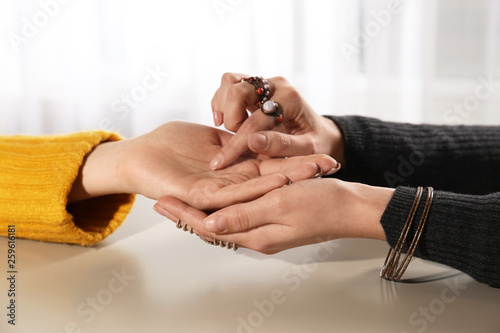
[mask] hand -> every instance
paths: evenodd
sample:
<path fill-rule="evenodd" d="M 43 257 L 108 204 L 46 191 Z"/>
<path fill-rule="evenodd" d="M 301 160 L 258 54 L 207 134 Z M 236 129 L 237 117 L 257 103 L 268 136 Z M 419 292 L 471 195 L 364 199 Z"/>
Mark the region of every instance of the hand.
<path fill-rule="evenodd" d="M 202 238 L 214 239 L 237 244 L 267 254 L 271 254 L 294 247 L 341 238 L 370 238 L 386 240 L 380 219 L 394 193 L 394 189 L 375 187 L 357 183 L 350 183 L 327 178 L 303 180 L 273 191 L 251 202 L 237 204 L 220 210 L 209 216 L 177 199 L 169 197 L 160 199 L 157 205 L 157 211 L 161 211 L 166 217 L 174 221 L 178 218 L 195 230 Z"/>
<path fill-rule="evenodd" d="M 329 119 L 318 115 L 306 102 L 297 91 L 286 79 L 279 77 L 269 79 L 270 89 L 270 99 L 278 103 L 283 117 L 283 123 L 275 127 L 274 118 L 259 111 L 255 104 L 258 100 L 254 86 L 246 82 L 240 82 L 242 78 L 249 77 L 243 74 L 225 73 L 222 78 L 221 85 L 214 95 L 212 102 L 212 108 L 215 126 L 224 124 L 227 129 L 236 133 L 234 137 L 223 147 L 219 153 L 211 162 L 210 167 L 214 170 L 221 169 L 230 164 L 248 149 L 256 153 L 272 156 L 294 156 L 314 154 L 326 154 L 333 157 L 341 163 L 345 163 L 343 156 L 343 140 L 341 132 L 335 123 Z M 253 114 L 249 117 L 247 110 Z"/>
<path fill-rule="evenodd" d="M 337 162 L 330 157 L 323 155 L 284 159 L 259 159 L 243 157 L 224 170 L 212 171 L 208 167 L 211 159 L 231 138 L 233 134 L 210 127 L 182 122 L 170 122 L 149 133 L 133 139 L 100 144 L 88 155 L 70 195 L 70 201 L 82 200 L 90 197 L 116 193 L 139 193 L 155 200 L 167 195 L 174 196 L 200 209 L 214 209 L 238 202 L 254 199 L 289 182 L 312 177 L 323 171 L 331 173 L 337 171 Z"/>

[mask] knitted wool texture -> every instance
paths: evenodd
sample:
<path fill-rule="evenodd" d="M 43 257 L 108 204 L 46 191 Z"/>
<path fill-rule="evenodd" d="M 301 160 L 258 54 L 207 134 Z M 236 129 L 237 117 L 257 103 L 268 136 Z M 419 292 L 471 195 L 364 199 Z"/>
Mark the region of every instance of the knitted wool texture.
<path fill-rule="evenodd" d="M 405 223 L 414 199 L 417 186 L 432 186 L 436 190 L 427 223 L 416 251 L 416 256 L 453 267 L 468 274 L 477 280 L 495 287 L 500 287 L 500 126 L 462 126 L 420 125 L 386 122 L 371 118 L 353 116 L 341 117 L 330 117 L 343 131 L 346 165 L 337 175 L 341 179 L 374 185 L 397 188 L 381 220 L 387 240 L 391 246 L 395 246 Z M 414 223 L 407 239 L 412 240 L 418 223 Z M 421 213 L 426 200 L 421 200 L 418 217 Z"/>
<path fill-rule="evenodd" d="M 67 203 L 67 199 L 85 156 L 101 142 L 120 140 L 118 135 L 102 131 L 92 131 L 66 135 L 42 136 L 0 136 L 0 235 L 6 236 L 9 225 L 16 225 L 16 237 L 50 242 L 69 243 L 87 246 L 92 245 L 104 239 L 121 225 L 131 208 L 135 197 L 131 194 L 121 194 L 105 196 L 70 204 Z"/>

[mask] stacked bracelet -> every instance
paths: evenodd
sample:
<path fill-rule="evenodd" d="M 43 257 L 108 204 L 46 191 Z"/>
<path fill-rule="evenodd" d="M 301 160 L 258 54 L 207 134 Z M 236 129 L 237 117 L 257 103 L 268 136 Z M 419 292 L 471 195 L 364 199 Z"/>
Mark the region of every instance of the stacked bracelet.
<path fill-rule="evenodd" d="M 189 226 L 185 223 L 183 223 L 179 218 L 176 223 L 177 228 L 182 229 L 182 230 L 190 233 L 191 234 L 195 234 L 206 243 L 211 245 L 218 246 L 231 250 L 231 249 L 235 251 L 238 249 L 238 245 L 234 243 L 221 241 L 222 240 L 214 239 L 210 241 L 209 241 L 199 235 Z"/>
<path fill-rule="evenodd" d="M 433 198 L 434 192 L 432 187 L 427 187 L 427 197 L 423 211 L 413 239 L 404 258 L 401 261 L 400 258 L 403 248 L 412 225 L 423 194 L 423 187 L 418 187 L 416 195 L 411 208 L 409 214 L 397 243 L 395 247 L 390 249 L 387 256 L 381 271 L 380 276 L 385 279 L 392 281 L 399 281 L 407 268 L 412 258 L 421 236 L 428 217 Z"/>

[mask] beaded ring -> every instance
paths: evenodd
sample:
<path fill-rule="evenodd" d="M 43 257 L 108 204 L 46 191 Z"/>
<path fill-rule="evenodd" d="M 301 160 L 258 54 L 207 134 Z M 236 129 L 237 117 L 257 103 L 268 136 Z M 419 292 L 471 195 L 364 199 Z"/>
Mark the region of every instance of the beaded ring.
<path fill-rule="evenodd" d="M 255 77 L 242 78 L 240 82 L 247 82 L 251 84 L 255 87 L 255 90 L 259 100 L 256 104 L 258 106 L 265 102 L 269 99 L 270 90 L 270 86 L 267 80 L 261 76 L 253 76 Z"/>
<path fill-rule="evenodd" d="M 283 122 L 283 117 L 281 113 L 279 111 L 279 105 L 278 103 L 271 100 L 269 100 L 262 103 L 261 103 L 259 107 L 263 113 L 270 116 L 274 116 L 276 126 L 277 126 Z"/>

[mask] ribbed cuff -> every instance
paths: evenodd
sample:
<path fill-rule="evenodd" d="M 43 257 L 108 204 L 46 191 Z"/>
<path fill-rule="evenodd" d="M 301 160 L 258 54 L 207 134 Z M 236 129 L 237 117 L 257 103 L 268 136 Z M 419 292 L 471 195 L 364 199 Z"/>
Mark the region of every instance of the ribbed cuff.
<path fill-rule="evenodd" d="M 347 164 L 338 172 L 333 177 L 344 180 L 358 182 L 380 186 L 387 186 L 383 176 L 378 170 L 374 170 L 372 166 L 377 165 L 378 161 L 383 159 L 382 153 L 373 140 L 373 134 L 377 132 L 378 125 L 381 121 L 377 119 L 355 116 L 324 116 L 332 120 L 339 128 L 343 136 L 344 146 L 344 158 Z"/>
<path fill-rule="evenodd" d="M 364 162 L 362 161 L 363 152 L 366 148 L 367 141 L 365 137 L 365 133 L 370 133 L 366 130 L 374 128 L 372 123 L 371 126 L 366 125 L 362 120 L 364 118 L 353 116 L 325 116 L 333 121 L 339 128 L 343 136 L 344 142 L 344 157 L 348 164 L 349 168 L 356 169 L 359 164 Z M 372 119 L 373 122 L 378 120 Z"/>
<path fill-rule="evenodd" d="M 402 187 L 398 187 L 394 193 L 392 198 L 382 216 L 381 223 L 385 233 L 387 241 L 391 247 L 395 247 L 411 209 L 417 191 L 416 188 Z M 410 235 L 410 242 L 412 238 L 412 235 Z"/>
<path fill-rule="evenodd" d="M 102 131 L 94 131 L 67 135 L 34 137 L 20 136 L 0 137 L 0 235 L 7 235 L 7 225 L 16 225 L 16 237 L 43 241 L 91 245 L 105 238 L 121 224 L 132 207 L 134 195 L 124 194 L 101 197 L 67 205 L 67 199 L 85 156 L 96 146 L 102 142 L 120 140 L 118 135 Z"/>

